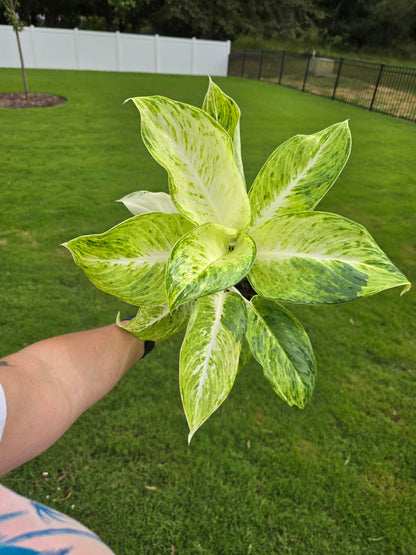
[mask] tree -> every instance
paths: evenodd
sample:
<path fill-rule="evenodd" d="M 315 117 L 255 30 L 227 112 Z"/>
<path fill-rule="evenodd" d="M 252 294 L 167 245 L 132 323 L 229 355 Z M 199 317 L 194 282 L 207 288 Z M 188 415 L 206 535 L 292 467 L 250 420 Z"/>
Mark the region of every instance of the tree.
<path fill-rule="evenodd" d="M 140 24 L 146 12 L 151 11 L 151 3 L 156 4 L 151 0 L 107 0 L 109 7 L 113 9 L 116 26 L 121 32 L 136 32 L 140 30 Z"/>
<path fill-rule="evenodd" d="M 14 31 L 16 35 L 20 59 L 25 95 L 26 99 L 28 95 L 28 87 L 26 73 L 24 63 L 22 50 L 20 41 L 19 32 L 23 30 L 25 23 L 21 21 L 17 12 L 19 5 L 18 0 L 3 0 L 3 4 L 6 11 L 6 15 L 8 23 L 12 26 Z"/>
<path fill-rule="evenodd" d="M 245 2 L 241 0 L 212 0 L 208 2 L 204 0 L 164 0 L 163 5 L 156 15 L 156 22 L 160 31 L 170 35 L 181 36 L 192 36 L 208 39 L 235 39 L 241 36 L 253 36 L 267 39 L 271 38 L 288 39 L 299 38 L 317 26 L 324 17 L 324 12 L 315 0 L 281 0 L 277 2 L 273 0 L 256 0 L 256 2 Z"/>
<path fill-rule="evenodd" d="M 162 33 L 175 36 L 196 37 L 206 39 L 221 39 L 228 38 L 233 39 L 241 33 L 245 25 L 245 14 L 243 9 L 239 0 L 213 0 L 209 3 L 204 0 L 164 0 L 163 4 L 157 15 L 157 21 L 158 27 Z"/>
<path fill-rule="evenodd" d="M 386 46 L 410 43 L 414 43 L 416 39 L 416 0 L 379 0 L 371 8 L 370 13 L 373 19 L 374 19 L 378 42 Z"/>

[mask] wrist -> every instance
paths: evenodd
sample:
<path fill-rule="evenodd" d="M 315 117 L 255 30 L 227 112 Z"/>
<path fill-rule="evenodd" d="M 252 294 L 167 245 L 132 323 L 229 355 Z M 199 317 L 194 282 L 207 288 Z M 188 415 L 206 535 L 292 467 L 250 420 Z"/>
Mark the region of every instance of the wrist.
<path fill-rule="evenodd" d="M 155 341 L 149 340 L 145 340 L 144 343 L 144 350 L 143 355 L 140 357 L 143 358 L 152 351 L 155 345 Z M 120 322 L 122 326 L 127 325 L 127 323 L 133 319 L 137 315 L 133 315 L 129 317 L 124 319 Z"/>

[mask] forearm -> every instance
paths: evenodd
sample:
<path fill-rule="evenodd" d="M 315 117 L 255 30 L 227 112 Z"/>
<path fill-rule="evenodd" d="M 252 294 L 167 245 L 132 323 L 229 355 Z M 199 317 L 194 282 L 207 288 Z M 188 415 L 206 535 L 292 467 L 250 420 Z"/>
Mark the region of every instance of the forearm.
<path fill-rule="evenodd" d="M 2 440 L 0 444 L 0 476 L 6 472 L 39 454 L 56 441 L 77 418 L 82 413 L 109 392 L 133 364 L 142 357 L 144 350 L 144 343 L 114 324 L 99 329 L 60 336 L 38 342 L 2 359 L 3 363 L 0 367 L 0 383 L 3 387 L 7 403 L 8 414 Z"/>

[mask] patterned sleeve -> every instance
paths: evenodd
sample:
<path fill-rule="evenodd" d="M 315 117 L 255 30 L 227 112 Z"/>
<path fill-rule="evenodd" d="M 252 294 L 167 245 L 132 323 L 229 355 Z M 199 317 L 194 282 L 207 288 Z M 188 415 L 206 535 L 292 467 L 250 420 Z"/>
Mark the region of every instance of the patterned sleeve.
<path fill-rule="evenodd" d="M 6 421 L 7 413 L 7 409 L 6 400 L 3 388 L 1 384 L 0 385 L 0 442 L 2 437 Z"/>
<path fill-rule="evenodd" d="M 75 520 L 56 510 L 21 496 L 0 485 L 0 553 L 42 555 L 114 555 L 113 551 L 95 534 Z"/>

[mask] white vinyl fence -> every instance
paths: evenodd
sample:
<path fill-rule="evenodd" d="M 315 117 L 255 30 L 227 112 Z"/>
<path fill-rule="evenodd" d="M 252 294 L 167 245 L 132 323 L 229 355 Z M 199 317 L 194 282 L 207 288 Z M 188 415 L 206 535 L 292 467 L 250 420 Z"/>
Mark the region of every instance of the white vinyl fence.
<path fill-rule="evenodd" d="M 26 28 L 20 33 L 25 66 L 29 68 L 90 70 L 136 72 L 223 76 L 227 75 L 230 41 L 217 41 L 168 37 L 92 31 L 70 30 L 54 28 L 42 28 L 31 26 Z M 20 67 L 20 62 L 15 34 L 11 26 L 0 25 L 0 67 Z"/>

